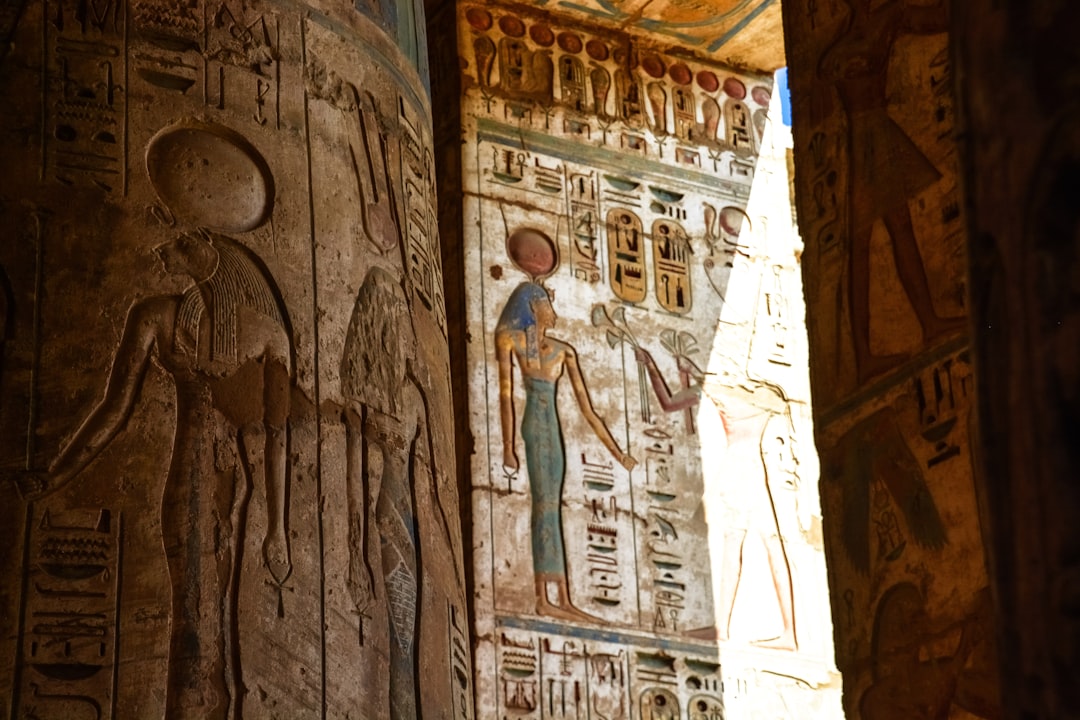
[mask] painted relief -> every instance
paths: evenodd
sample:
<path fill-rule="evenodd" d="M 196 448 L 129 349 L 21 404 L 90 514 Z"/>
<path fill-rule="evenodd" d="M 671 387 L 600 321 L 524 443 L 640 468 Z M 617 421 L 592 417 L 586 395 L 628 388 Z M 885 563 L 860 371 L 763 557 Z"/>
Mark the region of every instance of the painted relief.
<path fill-rule="evenodd" d="M 531 279 L 519 285 L 511 294 L 499 317 L 495 330 L 496 353 L 499 371 L 500 414 L 503 439 L 503 466 L 511 473 L 517 472 L 520 464 L 517 456 L 513 394 L 513 362 L 521 375 L 526 399 L 521 425 L 532 505 L 530 525 L 537 613 L 567 620 L 597 620 L 573 605 L 568 586 L 561 511 L 566 459 L 556 401 L 559 379 L 566 373 L 581 411 L 603 445 L 624 468 L 632 470 L 637 460 L 620 449 L 603 420 L 594 410 L 573 347 L 546 334 L 555 326 L 556 316 L 548 291 L 536 280 L 554 271 L 555 249 L 548 238 L 535 230 L 525 229 L 513 232 L 507 240 L 507 248 L 516 265 L 529 274 Z M 549 585 L 555 590 L 555 601 L 549 597 Z"/>
<path fill-rule="evenodd" d="M 974 639 L 982 634 L 971 620 L 987 583 L 973 479 L 972 371 L 965 340 L 966 290 L 965 239 L 958 195 L 955 131 L 950 95 L 940 84 L 950 82 L 947 2 L 923 4 L 839 0 L 802 6 L 788 52 L 811 72 L 793 80 L 795 128 L 796 196 L 806 247 L 803 259 L 807 287 L 809 332 L 822 352 L 812 378 L 825 515 L 833 519 L 825 526 L 840 669 L 845 672 L 845 708 L 849 717 L 952 716 L 960 711 L 979 717 L 998 717 L 1000 712 L 983 703 L 988 674 L 975 681 L 963 668 L 983 667 L 993 648 Z M 941 670 L 934 680 L 925 671 L 931 664 Z M 901 676 L 906 689 L 903 698 L 895 692 Z"/>
<path fill-rule="evenodd" d="M 806 94 L 807 135 L 799 141 L 809 161 L 800 180 L 800 217 L 811 245 L 821 292 L 838 296 L 842 304 L 837 323 L 823 318 L 812 330 L 825 344 L 843 343 L 846 349 L 822 399 L 827 405 L 879 378 L 898 372 L 924 347 L 938 346 L 961 333 L 965 325 L 963 276 L 956 258 L 963 240 L 956 194 L 955 146 L 950 137 L 952 111 L 939 86 L 947 80 L 946 12 L 940 3 L 915 9 L 898 2 L 873 4 L 862 0 L 844 0 L 829 7 L 828 23 L 806 40 L 802 51 L 816 68 L 813 90 Z M 915 108 L 934 105 L 939 109 L 931 115 Z M 904 61 L 896 61 L 902 48 Z"/>
<path fill-rule="evenodd" d="M 977 523 L 959 523 L 958 518 L 975 518 L 970 454 L 974 440 L 970 428 L 972 383 L 970 361 L 965 349 L 935 359 L 930 357 L 905 383 L 891 390 L 883 407 L 862 409 L 831 419 L 819 436 L 825 439 L 822 455 L 822 503 L 839 521 L 828 542 L 835 563 L 834 578 L 843 584 L 842 603 L 833 610 L 839 633 L 838 659 L 842 668 L 864 656 L 873 659 L 872 673 L 852 671 L 847 682 L 862 698 L 848 710 L 867 718 L 903 716 L 912 702 L 944 714 L 955 705 L 978 717 L 999 717 L 994 696 L 996 677 L 993 643 L 988 635 L 986 576 L 981 564 L 981 534 Z M 903 698 L 895 689 L 903 676 Z M 932 680 L 926 667 L 938 668 Z"/>
<path fill-rule="evenodd" d="M 640 219 L 632 211 L 621 209 L 614 209 L 608 212 L 606 228 L 608 248 L 608 264 L 610 268 L 610 284 L 617 297 L 627 302 L 638 303 L 645 299 L 647 291 L 647 271 L 645 263 L 645 237 Z"/>
<path fill-rule="evenodd" d="M 431 447 L 425 403 L 414 377 L 415 340 L 402 287 L 385 271 L 377 267 L 370 271 L 359 291 L 347 331 L 342 362 L 342 393 L 350 405 L 345 412 L 347 452 L 347 492 L 350 541 L 349 587 L 362 619 L 368 612 L 374 597 L 369 536 L 377 530 L 379 566 L 387 599 L 390 637 L 389 690 L 391 719 L 416 717 L 418 667 L 416 653 L 420 552 L 414 537 L 416 521 L 415 492 L 418 468 L 432 469 Z"/>
<path fill-rule="evenodd" d="M 791 229 L 775 249 L 747 203 L 768 124 L 754 125 L 754 113 L 769 103 L 768 80 L 697 60 L 655 52 L 634 36 L 589 34 L 522 7 L 463 6 L 460 38 L 465 114 L 463 145 L 467 276 L 476 280 L 467 291 L 471 425 L 475 443 L 472 472 L 477 629 L 477 703 L 493 716 L 531 718 L 732 718 L 771 697 L 799 706 L 831 683 L 827 607 L 808 596 L 825 585 L 812 464 L 801 470 L 795 437 L 809 444 L 806 379 L 793 371 L 804 343 L 784 333 L 790 311 L 779 296 L 797 303 L 798 281 L 779 283 L 776 268 L 797 266 Z M 500 44 L 526 52 L 548 55 L 555 70 L 550 99 L 506 88 L 520 76 L 489 60 Z M 799 677 L 782 689 L 771 677 Z"/>
<path fill-rule="evenodd" d="M 770 99 L 769 79 L 744 77 L 704 61 L 692 63 L 650 51 L 632 35 L 598 35 L 587 39 L 572 30 L 560 31 L 526 9 L 491 5 L 464 7 L 462 32 L 469 37 L 461 52 L 465 86 L 480 88 L 485 110 L 481 115 L 548 135 L 555 127 L 569 136 L 624 152 L 629 151 L 675 166 L 702 168 L 711 165 L 714 174 L 741 184 L 750 180 L 763 125 L 753 119 L 763 117 Z"/>
<path fill-rule="evenodd" d="M 692 302 L 690 264 L 693 252 L 689 238 L 681 226 L 673 222 L 658 220 L 653 225 L 652 234 L 655 286 L 654 290 L 658 302 L 665 310 L 679 314 L 689 312 Z"/>
<path fill-rule="evenodd" d="M 13 121 L 28 140 L 5 139 L 0 211 L 16 242 L 0 243 L 1 456 L 0 524 L 12 531 L 1 551 L 0 624 L 12 631 L 0 640 L 0 716 L 15 718 L 190 718 L 299 717 L 360 711 L 373 717 L 420 717 L 432 706 L 471 718 L 473 690 L 455 476 L 431 132 L 424 86 L 393 45 L 362 13 L 418 27 L 405 5 L 288 10 L 255 3 L 49 2 L 23 13 L 6 51 L 10 66 L 41 68 L 40 98 L 13 74 L 0 77 Z"/>
<path fill-rule="evenodd" d="M 847 234 L 850 242 L 849 269 L 849 306 L 856 366 L 860 380 L 864 381 L 896 365 L 903 357 L 875 355 L 870 350 L 870 240 L 875 222 L 882 221 L 892 243 L 896 272 L 920 324 L 926 344 L 963 328 L 963 317 L 947 318 L 939 315 L 935 308 L 915 236 L 909 203 L 920 193 L 943 177 L 903 129 L 889 116 L 886 105 L 886 66 L 899 34 L 936 34 L 947 29 L 944 8 L 909 9 L 894 1 L 872 11 L 868 2 L 852 0 L 846 33 L 820 57 L 819 74 L 822 80 L 832 82 L 846 114 L 848 130 L 849 185 Z"/>

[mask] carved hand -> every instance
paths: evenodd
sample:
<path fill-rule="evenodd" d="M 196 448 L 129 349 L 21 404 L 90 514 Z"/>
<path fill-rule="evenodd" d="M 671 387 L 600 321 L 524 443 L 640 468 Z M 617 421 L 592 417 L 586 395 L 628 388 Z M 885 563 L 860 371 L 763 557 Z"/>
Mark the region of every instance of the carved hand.
<path fill-rule="evenodd" d="M 268 534 L 264 540 L 262 550 L 266 566 L 277 585 L 283 585 L 291 574 L 292 569 L 288 543 L 282 531 L 275 531 Z"/>
<path fill-rule="evenodd" d="M 51 474 L 42 470 L 33 470 L 29 471 L 20 471 L 10 478 L 24 500 L 31 501 L 39 499 L 51 493 L 55 488 Z"/>
<path fill-rule="evenodd" d="M 619 461 L 623 466 L 623 467 L 629 471 L 633 469 L 637 465 L 638 461 L 628 453 L 621 453 L 621 458 L 620 456 Z"/>
<path fill-rule="evenodd" d="M 516 455 L 514 448 L 509 446 L 504 449 L 504 455 L 503 464 L 507 474 L 511 474 L 515 472 L 519 469 L 519 461 Z"/>

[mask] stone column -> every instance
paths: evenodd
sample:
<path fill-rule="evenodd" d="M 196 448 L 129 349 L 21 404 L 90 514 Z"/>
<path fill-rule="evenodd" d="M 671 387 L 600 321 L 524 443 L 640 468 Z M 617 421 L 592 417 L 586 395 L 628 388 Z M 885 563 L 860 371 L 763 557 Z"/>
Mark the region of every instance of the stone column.
<path fill-rule="evenodd" d="M 1075 717 L 1080 711 L 1080 693 L 1075 682 L 1080 646 L 1080 534 L 1075 523 L 1080 507 L 1076 480 L 1080 463 L 1075 420 L 1080 401 L 1077 388 L 1080 318 L 1077 231 L 1080 212 L 1076 199 L 1080 170 L 1080 118 L 1075 99 L 1080 88 L 1080 56 L 1071 37 L 1080 15 L 1074 3 L 1058 1 L 1029 4 L 1014 2 L 953 3 L 959 90 L 965 119 L 964 176 L 971 237 L 970 267 L 973 322 L 985 476 L 982 484 L 991 573 L 996 591 L 1003 677 L 1008 679 L 1004 717 Z"/>
<path fill-rule="evenodd" d="M 4 99 L 0 204 L 6 238 L 0 244 L 0 529 L 0 694 L 4 718 L 219 718 L 470 717 L 471 679 L 438 239 L 422 6 L 410 1 L 348 4 L 204 0 L 45 0 L 4 8 L 0 90 Z"/>
<path fill-rule="evenodd" d="M 1000 717 L 990 595 L 975 490 L 977 443 L 974 409 L 975 387 L 967 331 L 965 236 L 959 183 L 946 3 L 858 0 L 797 0 L 784 6 L 793 106 L 797 208 L 806 246 L 804 263 L 816 432 L 822 467 L 822 500 L 838 666 L 844 675 L 845 709 L 849 718 L 944 717 L 959 709 L 979 718 Z"/>

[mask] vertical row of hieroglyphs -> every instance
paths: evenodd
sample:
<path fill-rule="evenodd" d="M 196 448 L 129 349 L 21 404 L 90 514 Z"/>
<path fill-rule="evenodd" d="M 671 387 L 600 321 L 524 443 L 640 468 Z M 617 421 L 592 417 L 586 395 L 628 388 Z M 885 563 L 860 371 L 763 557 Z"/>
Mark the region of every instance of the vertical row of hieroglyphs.
<path fill-rule="evenodd" d="M 461 3 L 458 9 L 463 92 L 464 223 L 470 420 L 475 446 L 471 467 L 477 706 L 486 716 L 502 718 L 725 718 L 808 706 L 825 713 L 834 677 L 813 459 L 797 462 L 796 438 L 812 447 L 804 342 L 786 308 L 799 303 L 798 260 L 789 204 L 786 225 L 769 232 L 764 207 L 754 210 L 751 188 L 770 186 L 788 199 L 784 150 L 776 151 L 768 117 L 773 79 L 662 51 L 627 33 L 590 29 L 521 7 Z M 768 147 L 768 170 L 757 161 Z"/>
<path fill-rule="evenodd" d="M 826 538 L 838 664 L 845 677 L 845 709 L 852 718 L 956 717 L 1000 718 L 989 596 L 975 492 L 973 453 L 977 453 L 973 407 L 975 384 L 966 334 L 965 237 L 958 183 L 947 2 L 824 0 L 787 6 L 785 12 L 795 125 L 796 195 L 804 241 L 809 330 L 817 361 L 812 368 L 817 442 L 821 456 L 823 512 L 830 521 Z"/>
<path fill-rule="evenodd" d="M 6 9 L 0 91 L 5 100 L 0 208 L 8 238 L 0 246 L 0 581 L 0 717 L 20 720 L 145 718 L 472 717 L 472 684 L 438 233 L 422 10 L 413 2 L 366 7 L 320 3 L 305 6 L 233 0 L 46 0 Z"/>

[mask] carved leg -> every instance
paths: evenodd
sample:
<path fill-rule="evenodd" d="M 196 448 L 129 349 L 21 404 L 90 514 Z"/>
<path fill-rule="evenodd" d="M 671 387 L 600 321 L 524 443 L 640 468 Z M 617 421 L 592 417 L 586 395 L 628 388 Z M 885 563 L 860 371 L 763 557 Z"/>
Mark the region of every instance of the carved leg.
<path fill-rule="evenodd" d="M 741 575 L 743 546 L 746 534 L 744 530 L 725 533 L 719 596 L 716 600 L 717 604 L 716 612 L 717 616 L 717 638 L 722 641 L 726 641 L 729 637 L 730 631 L 730 623 Z"/>
<path fill-rule="evenodd" d="M 894 258 L 898 274 L 907 295 L 922 328 L 925 341 L 930 342 L 946 334 L 962 329 L 967 321 L 964 317 L 943 318 L 938 315 L 934 307 L 931 291 L 913 229 L 909 208 L 904 204 L 882 218 L 892 239 Z"/>
<path fill-rule="evenodd" d="M 538 573 L 535 579 L 537 602 L 536 608 L 538 614 L 570 621 L 581 622 L 604 623 L 602 619 L 585 612 L 575 607 L 570 598 L 567 578 L 562 575 L 546 573 Z M 556 602 L 552 603 L 548 596 L 548 582 L 556 585 Z"/>
<path fill-rule="evenodd" d="M 797 651 L 793 605 L 793 588 L 790 569 L 782 539 L 778 536 L 771 536 L 763 539 L 766 549 L 775 590 L 783 621 L 783 632 L 779 637 L 765 641 L 754 642 L 758 646 Z"/>
<path fill-rule="evenodd" d="M 390 630 L 389 654 L 390 698 L 390 720 L 414 720 L 419 717 L 416 697 L 418 672 L 415 657 L 415 644 L 418 625 L 419 589 L 419 561 L 415 533 L 415 514 L 412 501 L 410 477 L 405 465 L 384 454 L 382 480 L 375 511 L 380 537 L 380 553 L 387 598 Z"/>
<path fill-rule="evenodd" d="M 190 428 L 186 422 L 192 414 L 178 412 L 177 433 L 169 475 L 165 485 L 162 504 L 162 534 L 171 585 L 172 610 L 165 720 L 226 720 L 229 714 L 231 683 L 225 666 L 225 610 L 227 578 L 215 554 L 217 541 L 228 517 L 219 515 L 220 504 L 215 499 L 215 485 L 220 479 L 215 471 L 213 441 L 204 428 Z"/>
<path fill-rule="evenodd" d="M 362 646 L 364 633 L 363 623 L 373 599 L 374 591 L 373 573 L 369 559 L 367 536 L 368 526 L 368 489 L 366 479 L 364 456 L 364 441 L 362 431 L 362 417 L 352 409 L 348 409 L 342 414 L 346 432 L 346 485 L 348 524 L 349 565 L 347 583 L 350 595 L 360 616 L 359 638 Z M 376 461 L 380 467 L 368 469 L 381 474 L 381 454 L 376 454 L 376 458 L 370 458 L 368 465 Z"/>

